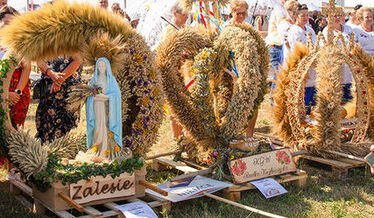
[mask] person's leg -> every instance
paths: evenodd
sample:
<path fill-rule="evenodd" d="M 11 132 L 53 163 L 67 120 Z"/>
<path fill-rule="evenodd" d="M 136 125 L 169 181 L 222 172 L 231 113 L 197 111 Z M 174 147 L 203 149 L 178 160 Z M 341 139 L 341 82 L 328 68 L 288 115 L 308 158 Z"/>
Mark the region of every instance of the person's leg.
<path fill-rule="evenodd" d="M 270 103 L 272 108 L 273 106 L 274 101 L 272 97 L 274 89 L 276 88 L 276 84 L 277 83 L 273 82 L 277 80 L 276 72 L 280 69 L 280 67 L 282 56 L 282 47 L 271 47 L 269 52 L 270 56 L 270 61 L 272 65 L 272 78 L 271 78 L 273 81 L 271 85 L 270 98 Z"/>
<path fill-rule="evenodd" d="M 306 87 L 305 89 L 305 93 L 304 97 L 305 105 L 306 115 L 310 115 L 311 113 L 311 108 L 313 105 L 314 107 L 316 103 L 315 101 L 316 91 L 315 87 Z"/>
<path fill-rule="evenodd" d="M 352 84 L 350 83 L 346 84 L 343 84 L 343 93 L 342 102 L 343 104 L 347 103 L 353 99 L 352 93 L 351 92 L 351 88 Z"/>
<path fill-rule="evenodd" d="M 248 138 L 253 137 L 254 133 L 254 130 L 258 115 L 258 111 L 257 109 L 253 116 L 251 120 L 250 120 L 248 124 L 248 128 L 246 130 L 246 137 Z"/>
<path fill-rule="evenodd" d="M 171 127 L 172 135 L 172 139 L 175 140 L 179 139 L 183 134 L 183 127 L 177 122 L 173 116 L 170 116 Z"/>

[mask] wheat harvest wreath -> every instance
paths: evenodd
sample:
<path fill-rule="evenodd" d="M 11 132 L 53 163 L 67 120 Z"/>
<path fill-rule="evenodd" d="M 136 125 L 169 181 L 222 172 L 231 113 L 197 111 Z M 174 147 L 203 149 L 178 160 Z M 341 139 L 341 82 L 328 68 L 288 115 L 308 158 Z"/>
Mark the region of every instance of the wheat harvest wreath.
<path fill-rule="evenodd" d="M 347 44 L 341 34 L 337 35 L 334 39 L 327 43 L 325 38 L 320 34 L 314 45 L 309 37 L 308 47 L 301 45 L 297 46 L 294 52 L 287 61 L 285 66 L 279 75 L 274 97 L 276 105 L 273 110 L 275 121 L 275 133 L 279 135 L 288 147 L 294 150 L 307 150 L 316 155 L 331 158 L 338 158 L 338 155 L 325 151 L 336 151 L 363 157 L 368 153 L 370 144 L 366 136 L 373 137 L 373 124 L 374 112 L 373 98 L 374 82 L 373 78 L 374 64 L 372 58 L 356 42 L 353 34 Z M 355 86 L 355 98 L 350 105 L 353 115 L 357 120 L 354 129 L 341 131 L 341 115 L 343 111 L 349 110 L 348 106 L 343 107 L 341 103 L 342 96 L 341 75 L 343 64 L 347 64 L 352 73 Z M 317 90 L 316 105 L 312 112 L 317 124 L 311 125 L 305 121 L 304 98 L 305 81 L 311 68 L 315 68 L 317 72 Z M 326 46 L 320 47 L 320 42 Z"/>
<path fill-rule="evenodd" d="M 188 158 L 202 164 L 213 166 L 222 166 L 227 156 L 230 142 L 243 136 L 247 124 L 262 101 L 266 90 L 266 76 L 269 63 L 269 56 L 264 42 L 250 24 L 236 24 L 225 27 L 218 35 L 209 35 L 187 26 L 171 35 L 159 46 L 156 61 L 163 79 L 163 87 L 171 112 L 187 132 L 187 136 L 180 142 L 181 146 L 188 154 Z M 183 76 L 179 70 L 187 67 L 188 72 L 193 72 L 194 84 L 189 90 L 185 88 Z M 236 67 L 229 67 L 231 62 L 233 58 Z M 227 72 L 235 72 L 235 76 Z"/>
<path fill-rule="evenodd" d="M 2 61 L 1 76 L 2 93 L 1 116 L 1 134 L 2 148 L 9 149 L 9 154 L 12 161 L 39 191 L 46 191 L 56 184 L 72 184 L 95 177 L 111 177 L 112 179 L 137 172 L 144 166 L 144 162 L 141 158 L 152 144 L 156 141 L 159 127 L 163 118 L 161 78 L 157 71 L 153 55 L 142 37 L 119 17 L 107 11 L 89 4 L 71 3 L 64 1 L 58 1 L 44 6 L 40 10 L 29 12 L 17 17 L 7 26 L 2 31 L 2 44 L 6 46 L 14 57 Z M 112 65 L 113 75 L 119 83 L 122 99 L 122 106 L 123 146 L 132 150 L 134 157 L 126 158 L 125 149 L 116 150 L 119 154 L 115 160 L 90 164 L 72 161 L 80 151 L 84 151 L 88 148 L 85 143 L 85 134 L 78 134 L 70 133 L 63 137 L 42 145 L 40 141 L 32 136 L 27 132 L 17 131 L 11 126 L 7 113 L 8 104 L 6 101 L 12 69 L 17 65 L 17 60 L 35 61 L 46 60 L 62 55 L 70 55 L 74 53 L 80 53 L 86 66 L 93 66 L 99 57 L 106 57 Z M 141 173 L 144 178 L 145 173 Z"/>

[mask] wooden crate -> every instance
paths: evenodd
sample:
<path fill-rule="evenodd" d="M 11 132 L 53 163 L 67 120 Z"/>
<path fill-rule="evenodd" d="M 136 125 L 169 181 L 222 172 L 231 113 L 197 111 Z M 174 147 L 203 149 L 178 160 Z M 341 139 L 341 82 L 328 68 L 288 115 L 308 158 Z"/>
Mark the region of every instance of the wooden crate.
<path fill-rule="evenodd" d="M 33 195 L 33 189 L 29 186 L 23 182 L 18 180 L 13 176 L 7 176 L 10 183 L 10 188 L 11 192 L 15 195 L 16 200 L 20 202 L 24 206 L 28 208 L 37 214 L 45 216 L 49 214 L 53 214 L 59 217 L 66 218 L 73 218 L 80 217 L 78 218 L 99 217 L 123 217 L 122 213 L 115 208 L 116 206 L 127 203 L 138 201 L 142 201 L 148 204 L 150 207 L 155 209 L 158 208 L 160 214 L 167 215 L 171 208 L 171 202 L 170 202 L 147 193 L 142 197 L 135 197 L 130 199 L 122 200 L 116 200 L 100 204 L 100 203 L 88 206 L 83 206 L 83 212 L 80 212 L 75 209 L 64 210 L 58 211 L 54 211 L 46 204 L 41 201 Z"/>
<path fill-rule="evenodd" d="M 172 180 L 176 180 L 188 177 L 199 175 L 207 175 L 212 172 L 212 168 L 205 168 L 199 165 L 200 169 L 197 169 L 192 166 L 197 164 L 184 160 L 182 160 L 181 163 L 176 162 L 167 158 L 155 158 L 153 162 L 152 166 L 154 170 L 158 171 L 170 168 L 176 169 L 185 173 L 177 177 Z M 292 183 L 300 187 L 304 187 L 307 181 L 307 177 L 308 177 L 306 172 L 302 170 L 297 170 L 296 172 L 283 174 L 283 175 L 274 176 L 272 177 L 280 183 Z M 249 190 L 256 189 L 256 187 L 249 183 L 234 185 L 230 187 L 223 190 L 223 197 L 230 200 L 235 201 L 239 201 L 241 197 L 241 192 Z"/>
<path fill-rule="evenodd" d="M 327 166 L 332 169 L 331 170 L 332 176 L 341 180 L 347 179 L 349 170 L 363 168 L 366 166 L 366 163 L 362 161 L 350 159 L 348 158 L 341 158 L 336 160 L 325 158 L 318 157 L 310 155 L 302 155 L 300 156 L 299 157 L 299 161 L 303 161 L 303 160 L 307 163 L 317 163 L 318 165 Z"/>

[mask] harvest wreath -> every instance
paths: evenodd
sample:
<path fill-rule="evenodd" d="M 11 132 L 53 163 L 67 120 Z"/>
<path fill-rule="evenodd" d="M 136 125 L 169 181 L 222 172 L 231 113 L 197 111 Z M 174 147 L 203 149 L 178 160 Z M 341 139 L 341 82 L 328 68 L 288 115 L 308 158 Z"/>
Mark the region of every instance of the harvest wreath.
<path fill-rule="evenodd" d="M 144 179 L 144 162 L 142 158 L 149 147 L 156 141 L 159 127 L 163 118 L 162 101 L 161 76 L 157 73 L 153 55 L 141 36 L 128 25 L 119 17 L 107 11 L 88 4 L 70 3 L 63 1 L 56 1 L 36 11 L 26 13 L 13 19 L 1 32 L 3 44 L 7 45 L 8 53 L 13 54 L 20 60 L 31 61 L 43 60 L 59 56 L 81 53 L 86 65 L 92 66 L 101 57 L 107 57 L 112 67 L 113 75 L 118 83 L 121 94 L 123 148 L 116 147 L 114 158 L 108 159 L 97 157 L 93 149 L 87 150 L 92 145 L 86 145 L 86 135 L 74 130 L 64 136 L 53 141 L 42 144 L 39 140 L 31 136 L 28 132 L 18 131 L 13 128 L 7 114 L 8 102 L 2 101 L 2 112 L 0 133 L 4 142 L 0 146 L 7 146 L 11 160 L 18 169 L 24 174 L 27 181 L 32 183 L 41 200 L 48 206 L 50 202 L 57 202 L 56 205 L 50 205 L 52 209 L 59 210 L 70 208 L 66 203 L 60 204 L 56 192 L 50 200 L 48 193 L 58 190 L 68 193 L 69 185 L 87 180 L 98 179 L 105 181 L 109 175 L 114 180 L 123 179 L 131 181 L 132 187 L 126 194 L 117 193 L 127 197 L 144 195 L 144 188 L 138 188 L 139 181 Z M 2 99 L 6 99 L 11 75 L 17 64 L 13 59 L 1 61 Z M 73 95 L 73 100 L 79 104 L 86 96 L 77 97 Z M 89 91 L 94 95 L 102 91 L 97 87 Z M 84 85 L 76 88 L 86 89 Z M 39 191 L 48 191 L 44 195 Z M 62 188 L 57 185 L 62 183 Z"/>
<path fill-rule="evenodd" d="M 320 34 L 314 46 L 309 37 L 308 47 L 299 45 L 287 61 L 286 66 L 278 76 L 277 88 L 274 95 L 275 105 L 274 109 L 275 127 L 275 131 L 283 140 L 286 146 L 296 150 L 305 149 L 317 155 L 321 155 L 325 157 L 336 158 L 336 155 L 324 151 L 338 151 L 359 156 L 365 156 L 368 151 L 368 146 L 370 143 L 365 142 L 369 125 L 369 121 L 373 119 L 371 99 L 371 93 L 374 86 L 373 81 L 367 79 L 372 77 L 373 64 L 370 56 L 363 51 L 356 43 L 353 34 L 347 44 L 341 34 L 336 36 L 332 43 L 326 43 L 326 40 Z M 343 64 L 347 64 L 353 75 L 354 83 L 356 87 L 356 95 L 353 116 L 357 117 L 356 127 L 352 130 L 345 130 L 341 131 L 341 114 L 344 109 L 341 105 L 342 94 L 341 83 L 341 73 Z M 311 125 L 305 121 L 306 116 L 304 106 L 304 94 L 305 82 L 311 67 L 315 67 L 317 74 L 317 92 L 316 105 L 313 111 L 313 115 L 317 125 Z M 324 42 L 325 46 L 321 48 L 319 45 L 320 41 Z"/>
<path fill-rule="evenodd" d="M 156 60 L 163 79 L 163 87 L 172 113 L 188 133 L 186 138 L 179 143 L 188 152 L 189 158 L 201 163 L 211 165 L 221 164 L 228 153 L 230 141 L 241 138 L 248 123 L 262 101 L 266 90 L 266 75 L 269 64 L 267 50 L 264 42 L 256 31 L 249 24 L 236 24 L 225 27 L 218 35 L 209 36 L 187 26 L 171 35 L 159 46 Z M 185 61 L 194 58 L 194 63 L 190 69 L 194 74 L 195 84 L 191 87 L 190 91 L 185 88 L 183 75 L 178 71 Z M 229 71 L 235 72 L 230 76 Z"/>
<path fill-rule="evenodd" d="M 159 127 L 163 116 L 162 108 L 163 102 L 160 76 L 156 71 L 153 55 L 141 36 L 119 17 L 109 12 L 93 6 L 88 3 L 69 3 L 65 1 L 58 1 L 44 6 L 39 10 L 24 14 L 15 18 L 1 33 L 3 39 L 2 43 L 9 48 L 10 53 L 15 54 L 21 59 L 28 61 L 37 61 L 56 57 L 62 54 L 68 55 L 81 52 L 86 65 L 93 66 L 99 57 L 106 57 L 111 64 L 113 72 L 121 91 L 122 101 L 123 145 L 143 157 L 148 148 L 156 141 Z M 57 25 L 58 28 L 49 28 Z M 9 122 L 7 127 L 12 128 Z"/>

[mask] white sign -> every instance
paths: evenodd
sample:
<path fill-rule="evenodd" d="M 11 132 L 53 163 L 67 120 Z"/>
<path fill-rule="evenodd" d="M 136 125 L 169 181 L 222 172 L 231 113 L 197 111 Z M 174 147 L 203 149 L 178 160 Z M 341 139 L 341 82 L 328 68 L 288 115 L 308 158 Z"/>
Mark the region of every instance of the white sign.
<path fill-rule="evenodd" d="M 168 196 L 163 196 L 151 190 L 147 189 L 146 192 L 157 196 L 157 197 L 165 199 L 173 202 L 177 202 L 190 199 L 201 197 L 203 196 L 203 193 L 213 193 L 222 189 L 232 186 L 232 184 L 219 181 L 198 175 L 199 176 L 184 179 L 171 182 L 164 183 L 156 186 L 168 192 Z"/>
<path fill-rule="evenodd" d="M 135 194 L 135 174 L 131 175 L 127 173 L 120 174 L 120 177 L 113 178 L 109 175 L 104 178 L 102 176 L 92 177 L 89 181 L 84 180 L 80 180 L 75 184 L 70 184 L 70 197 L 78 203 L 85 203 L 98 200 L 121 197 L 130 196 Z"/>
<path fill-rule="evenodd" d="M 287 190 L 282 186 L 275 180 L 272 178 L 266 178 L 261 180 L 251 181 L 250 183 L 258 188 L 265 197 L 266 199 L 270 198 L 283 194 L 287 193 Z"/>
<path fill-rule="evenodd" d="M 139 201 L 135 202 L 122 205 L 116 206 L 115 208 L 121 211 L 126 218 L 158 218 L 158 217 L 152 209 L 146 203 Z"/>

